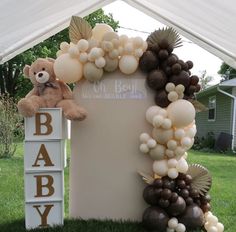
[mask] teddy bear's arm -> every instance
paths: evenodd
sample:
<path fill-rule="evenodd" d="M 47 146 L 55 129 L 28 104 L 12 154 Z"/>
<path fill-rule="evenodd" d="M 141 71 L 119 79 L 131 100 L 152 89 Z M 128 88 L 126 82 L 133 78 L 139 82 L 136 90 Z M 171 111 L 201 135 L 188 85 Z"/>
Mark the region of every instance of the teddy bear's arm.
<path fill-rule="evenodd" d="M 73 95 L 71 90 L 70 87 L 63 82 L 60 81 L 59 84 L 60 82 L 61 91 L 62 89 L 63 99 L 73 99 Z"/>
<path fill-rule="evenodd" d="M 40 96 L 39 95 L 37 88 L 34 87 L 25 97 L 26 98 L 36 95 L 36 96 Z"/>

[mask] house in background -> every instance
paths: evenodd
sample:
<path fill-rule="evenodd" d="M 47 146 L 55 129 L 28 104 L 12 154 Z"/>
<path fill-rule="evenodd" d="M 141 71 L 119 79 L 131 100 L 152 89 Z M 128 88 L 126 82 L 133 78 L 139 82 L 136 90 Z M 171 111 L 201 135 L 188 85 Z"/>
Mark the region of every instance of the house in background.
<path fill-rule="evenodd" d="M 221 83 L 208 88 L 200 92 L 196 96 L 197 100 L 209 108 L 207 111 L 200 112 L 196 114 L 197 134 L 198 138 L 206 137 L 209 132 L 213 132 L 216 140 L 222 139 L 223 137 L 227 137 L 229 141 L 232 150 L 236 149 L 236 131 L 235 127 L 236 113 L 236 78 L 234 79 L 228 80 Z"/>

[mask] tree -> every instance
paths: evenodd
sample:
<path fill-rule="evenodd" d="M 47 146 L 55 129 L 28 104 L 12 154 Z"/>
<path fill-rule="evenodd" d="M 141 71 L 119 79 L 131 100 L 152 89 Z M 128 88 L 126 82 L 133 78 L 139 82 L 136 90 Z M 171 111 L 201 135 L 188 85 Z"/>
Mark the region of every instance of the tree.
<path fill-rule="evenodd" d="M 199 84 L 201 85 L 201 89 L 203 90 L 209 87 L 209 82 L 210 82 L 214 79 L 212 78 L 214 77 L 205 75 L 207 74 L 206 70 L 204 70 L 200 73 L 202 74 L 199 76 Z"/>
<path fill-rule="evenodd" d="M 15 98 L 19 98 L 23 97 L 32 89 L 32 85 L 28 80 L 24 78 L 22 71 L 24 66 L 27 64 L 31 64 L 36 58 L 40 57 L 44 58 L 45 57 L 49 57 L 56 58 L 56 52 L 58 51 L 60 43 L 64 41 L 70 42 L 69 38 L 68 27 L 62 31 L 56 34 L 28 50 L 18 55 L 12 59 L 6 62 L 2 65 L 0 65 L 0 95 L 5 94 L 6 93 Z M 119 26 L 119 22 L 114 20 L 112 14 L 106 15 L 101 8 L 93 13 L 85 17 L 85 18 L 90 24 L 93 28 L 97 23 L 105 23 L 111 26 L 115 31 Z"/>
<path fill-rule="evenodd" d="M 236 77 L 236 70 L 231 67 L 225 63 L 223 62 L 218 73 L 219 74 L 221 75 L 221 82 L 227 80 L 232 79 Z"/>

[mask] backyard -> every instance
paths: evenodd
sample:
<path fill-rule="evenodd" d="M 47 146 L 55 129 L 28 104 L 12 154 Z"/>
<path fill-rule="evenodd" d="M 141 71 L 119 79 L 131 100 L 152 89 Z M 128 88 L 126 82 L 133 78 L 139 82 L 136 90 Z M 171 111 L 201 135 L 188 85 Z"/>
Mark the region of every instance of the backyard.
<path fill-rule="evenodd" d="M 236 231 L 236 199 L 235 195 L 236 191 L 236 180 L 235 176 L 236 164 L 236 156 L 234 155 L 219 154 L 215 153 L 205 153 L 193 151 L 190 150 L 188 159 L 190 163 L 198 163 L 208 168 L 213 177 L 213 185 L 210 193 L 213 201 L 211 203 L 213 212 L 225 226 L 225 232 L 232 232 Z M 17 146 L 17 151 L 15 156 L 10 159 L 0 159 L 0 232 L 20 232 L 25 231 L 24 226 L 24 198 L 23 175 L 23 144 L 19 143 Z M 67 166 L 65 173 L 65 223 L 64 227 L 35 230 L 32 231 L 66 231 L 101 232 L 119 232 L 123 231 L 128 232 L 146 232 L 140 223 L 126 222 L 99 221 L 93 220 L 89 221 L 79 220 L 68 220 L 68 192 L 69 186 L 68 182 L 69 176 L 69 170 Z"/>

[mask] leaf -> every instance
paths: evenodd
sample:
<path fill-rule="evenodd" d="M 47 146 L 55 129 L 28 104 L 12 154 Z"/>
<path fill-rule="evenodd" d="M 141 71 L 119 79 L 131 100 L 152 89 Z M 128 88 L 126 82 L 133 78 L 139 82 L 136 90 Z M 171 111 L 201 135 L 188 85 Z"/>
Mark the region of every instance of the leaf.
<path fill-rule="evenodd" d="M 195 108 L 196 112 L 201 112 L 206 111 L 209 109 L 207 107 L 198 101 L 197 100 L 193 100 L 191 99 L 190 101 L 193 105 Z"/>
<path fill-rule="evenodd" d="M 138 172 L 139 174 L 142 178 L 147 184 L 152 184 L 154 180 L 154 176 L 153 178 L 150 174 L 147 174 L 143 172 Z"/>
<path fill-rule="evenodd" d="M 69 37 L 71 41 L 72 42 L 76 44 L 80 39 L 84 39 L 88 40 L 92 35 L 92 28 L 88 22 L 82 18 L 77 16 L 72 16 L 70 23 L 69 30 Z"/>
<path fill-rule="evenodd" d="M 210 175 L 208 170 L 204 167 L 198 164 L 194 164 L 190 165 L 188 170 L 186 174 L 189 174 L 192 178 L 191 186 L 192 188 L 197 190 L 201 195 L 204 195 L 210 190 L 212 182 L 212 179 Z"/>

